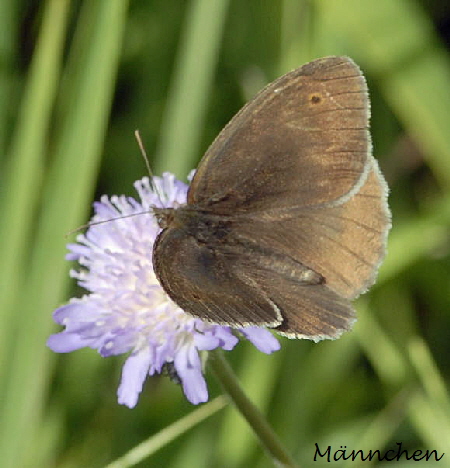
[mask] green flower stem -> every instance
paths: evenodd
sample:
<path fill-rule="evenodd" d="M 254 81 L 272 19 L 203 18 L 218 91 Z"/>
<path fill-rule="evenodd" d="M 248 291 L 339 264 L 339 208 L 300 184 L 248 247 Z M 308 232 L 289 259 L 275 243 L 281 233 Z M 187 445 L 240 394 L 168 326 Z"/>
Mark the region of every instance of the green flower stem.
<path fill-rule="evenodd" d="M 231 367 L 220 350 L 210 354 L 209 364 L 222 387 L 243 417 L 244 417 L 251 427 L 263 446 L 274 460 L 276 466 L 297 468 L 301 468 L 293 460 L 275 433 L 259 410 L 249 399 L 243 391 L 237 378 Z"/>

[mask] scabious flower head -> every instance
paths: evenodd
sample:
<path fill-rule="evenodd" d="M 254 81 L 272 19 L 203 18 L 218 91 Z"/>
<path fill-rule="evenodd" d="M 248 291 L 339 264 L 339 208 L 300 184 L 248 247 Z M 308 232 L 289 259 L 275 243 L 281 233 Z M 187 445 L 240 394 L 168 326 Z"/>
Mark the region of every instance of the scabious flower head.
<path fill-rule="evenodd" d="M 267 329 L 256 327 L 247 327 L 237 331 L 228 327 L 204 322 L 187 314 L 168 297 L 160 285 L 153 271 L 152 260 L 153 244 L 160 230 L 152 211 L 152 207 L 175 207 L 186 202 L 187 185 L 175 179 L 173 175 L 167 173 L 160 177 L 153 177 L 153 186 L 147 177 L 134 183 L 140 199 L 122 196 L 102 197 L 100 202 L 94 203 L 95 214 L 91 222 L 100 224 L 91 225 L 86 233 L 77 236 L 77 244 L 68 244 L 69 252 L 67 258 L 78 262 L 81 269 L 70 273 L 89 294 L 74 299 L 54 312 L 54 320 L 66 329 L 49 337 L 48 345 L 53 351 L 63 353 L 86 347 L 96 349 L 104 357 L 126 353 L 130 353 L 123 367 L 121 382 L 118 391 L 118 402 L 131 407 L 135 406 L 147 375 L 159 374 L 168 367 L 177 376 L 189 401 L 194 404 L 207 401 L 208 393 L 199 352 L 220 348 L 230 351 L 238 342 L 235 331 L 248 338 L 261 352 L 270 353 L 279 349 L 279 343 Z M 157 195 L 152 188 L 157 187 Z"/>

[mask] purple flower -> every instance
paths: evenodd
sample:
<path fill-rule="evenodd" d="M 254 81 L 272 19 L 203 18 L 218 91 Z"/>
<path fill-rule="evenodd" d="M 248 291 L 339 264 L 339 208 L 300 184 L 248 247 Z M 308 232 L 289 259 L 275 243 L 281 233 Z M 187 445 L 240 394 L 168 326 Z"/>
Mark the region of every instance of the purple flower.
<path fill-rule="evenodd" d="M 157 189 L 157 196 L 146 177 L 134 184 L 141 201 L 125 196 L 102 197 L 100 202 L 94 204 L 95 214 L 91 222 L 100 223 L 89 227 L 86 233 L 77 237 L 77 243 L 68 245 L 70 252 L 66 258 L 79 262 L 81 269 L 70 273 L 89 294 L 74 299 L 54 312 L 54 320 L 66 329 L 49 337 L 48 345 L 53 351 L 63 353 L 86 347 L 96 349 L 104 357 L 126 353 L 130 353 L 124 365 L 118 393 L 118 402 L 131 408 L 135 406 L 147 375 L 159 374 L 169 365 L 180 382 L 187 399 L 194 405 L 208 400 L 208 394 L 199 351 L 208 351 L 218 348 L 230 351 L 239 342 L 231 328 L 204 322 L 187 314 L 168 297 L 158 282 L 152 267 L 152 249 L 154 241 L 160 229 L 151 210 L 152 206 L 177 206 L 186 202 L 187 185 L 175 179 L 173 175 L 167 173 L 160 177 L 154 177 L 153 182 Z M 239 331 L 262 352 L 270 353 L 279 349 L 279 343 L 267 329 L 256 327 L 247 327 Z"/>

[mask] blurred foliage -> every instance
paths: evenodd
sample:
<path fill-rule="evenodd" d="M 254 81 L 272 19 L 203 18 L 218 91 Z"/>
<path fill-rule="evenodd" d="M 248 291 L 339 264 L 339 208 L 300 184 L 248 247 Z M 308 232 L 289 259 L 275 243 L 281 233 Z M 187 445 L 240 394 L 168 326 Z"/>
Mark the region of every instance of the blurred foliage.
<path fill-rule="evenodd" d="M 390 184 L 393 225 L 388 255 L 376 286 L 356 303 L 360 317 L 353 331 L 336 342 L 313 343 L 283 340 L 283 351 L 266 357 L 244 342 L 228 355 L 251 398 L 259 406 L 302 466 L 311 466 L 315 445 L 383 450 L 403 441 L 403 448 L 449 451 L 450 427 L 449 377 L 450 285 L 449 240 L 450 214 L 450 55 L 450 4 L 439 0 L 293 0 L 250 2 L 235 0 L 45 0 L 3 0 L 0 18 L 0 209 L 2 216 L 0 231 L 0 458 L 2 467 L 101 467 L 192 410 L 178 387 L 165 378 L 149 378 L 137 408 L 132 411 L 116 404 L 121 358 L 103 359 L 90 349 L 56 357 L 45 346 L 45 340 L 54 329 L 50 312 L 74 293 L 65 258 L 65 232 L 87 220 L 90 202 L 101 194 L 133 194 L 132 182 L 146 173 L 132 132 L 139 127 L 155 172 L 169 170 L 184 178 L 222 127 L 244 103 L 267 82 L 309 60 L 326 55 L 349 54 L 365 71 L 371 92 L 374 151 Z M 272 466 L 241 417 L 228 407 L 183 435 L 137 466 L 180 467 L 267 467 Z M 218 386 L 209 375 L 210 395 L 219 394 Z"/>

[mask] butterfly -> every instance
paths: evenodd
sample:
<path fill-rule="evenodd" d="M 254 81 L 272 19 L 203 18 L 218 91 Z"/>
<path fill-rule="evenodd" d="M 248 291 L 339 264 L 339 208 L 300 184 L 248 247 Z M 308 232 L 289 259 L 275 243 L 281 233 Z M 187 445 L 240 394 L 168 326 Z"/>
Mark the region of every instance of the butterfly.
<path fill-rule="evenodd" d="M 391 219 L 387 201 L 388 187 L 373 156 L 369 126 L 369 98 L 365 80 L 358 66 L 349 57 L 327 57 L 315 60 L 281 77 L 267 86 L 239 111 L 220 133 L 201 160 L 188 191 L 187 204 L 174 208 L 153 208 L 161 229 L 153 248 L 153 263 L 156 276 L 169 297 L 187 313 L 206 321 L 238 328 L 249 326 L 265 326 L 291 338 L 306 338 L 316 341 L 326 338 L 337 338 L 355 322 L 355 312 L 350 302 L 374 284 L 378 268 L 384 257 Z"/>

